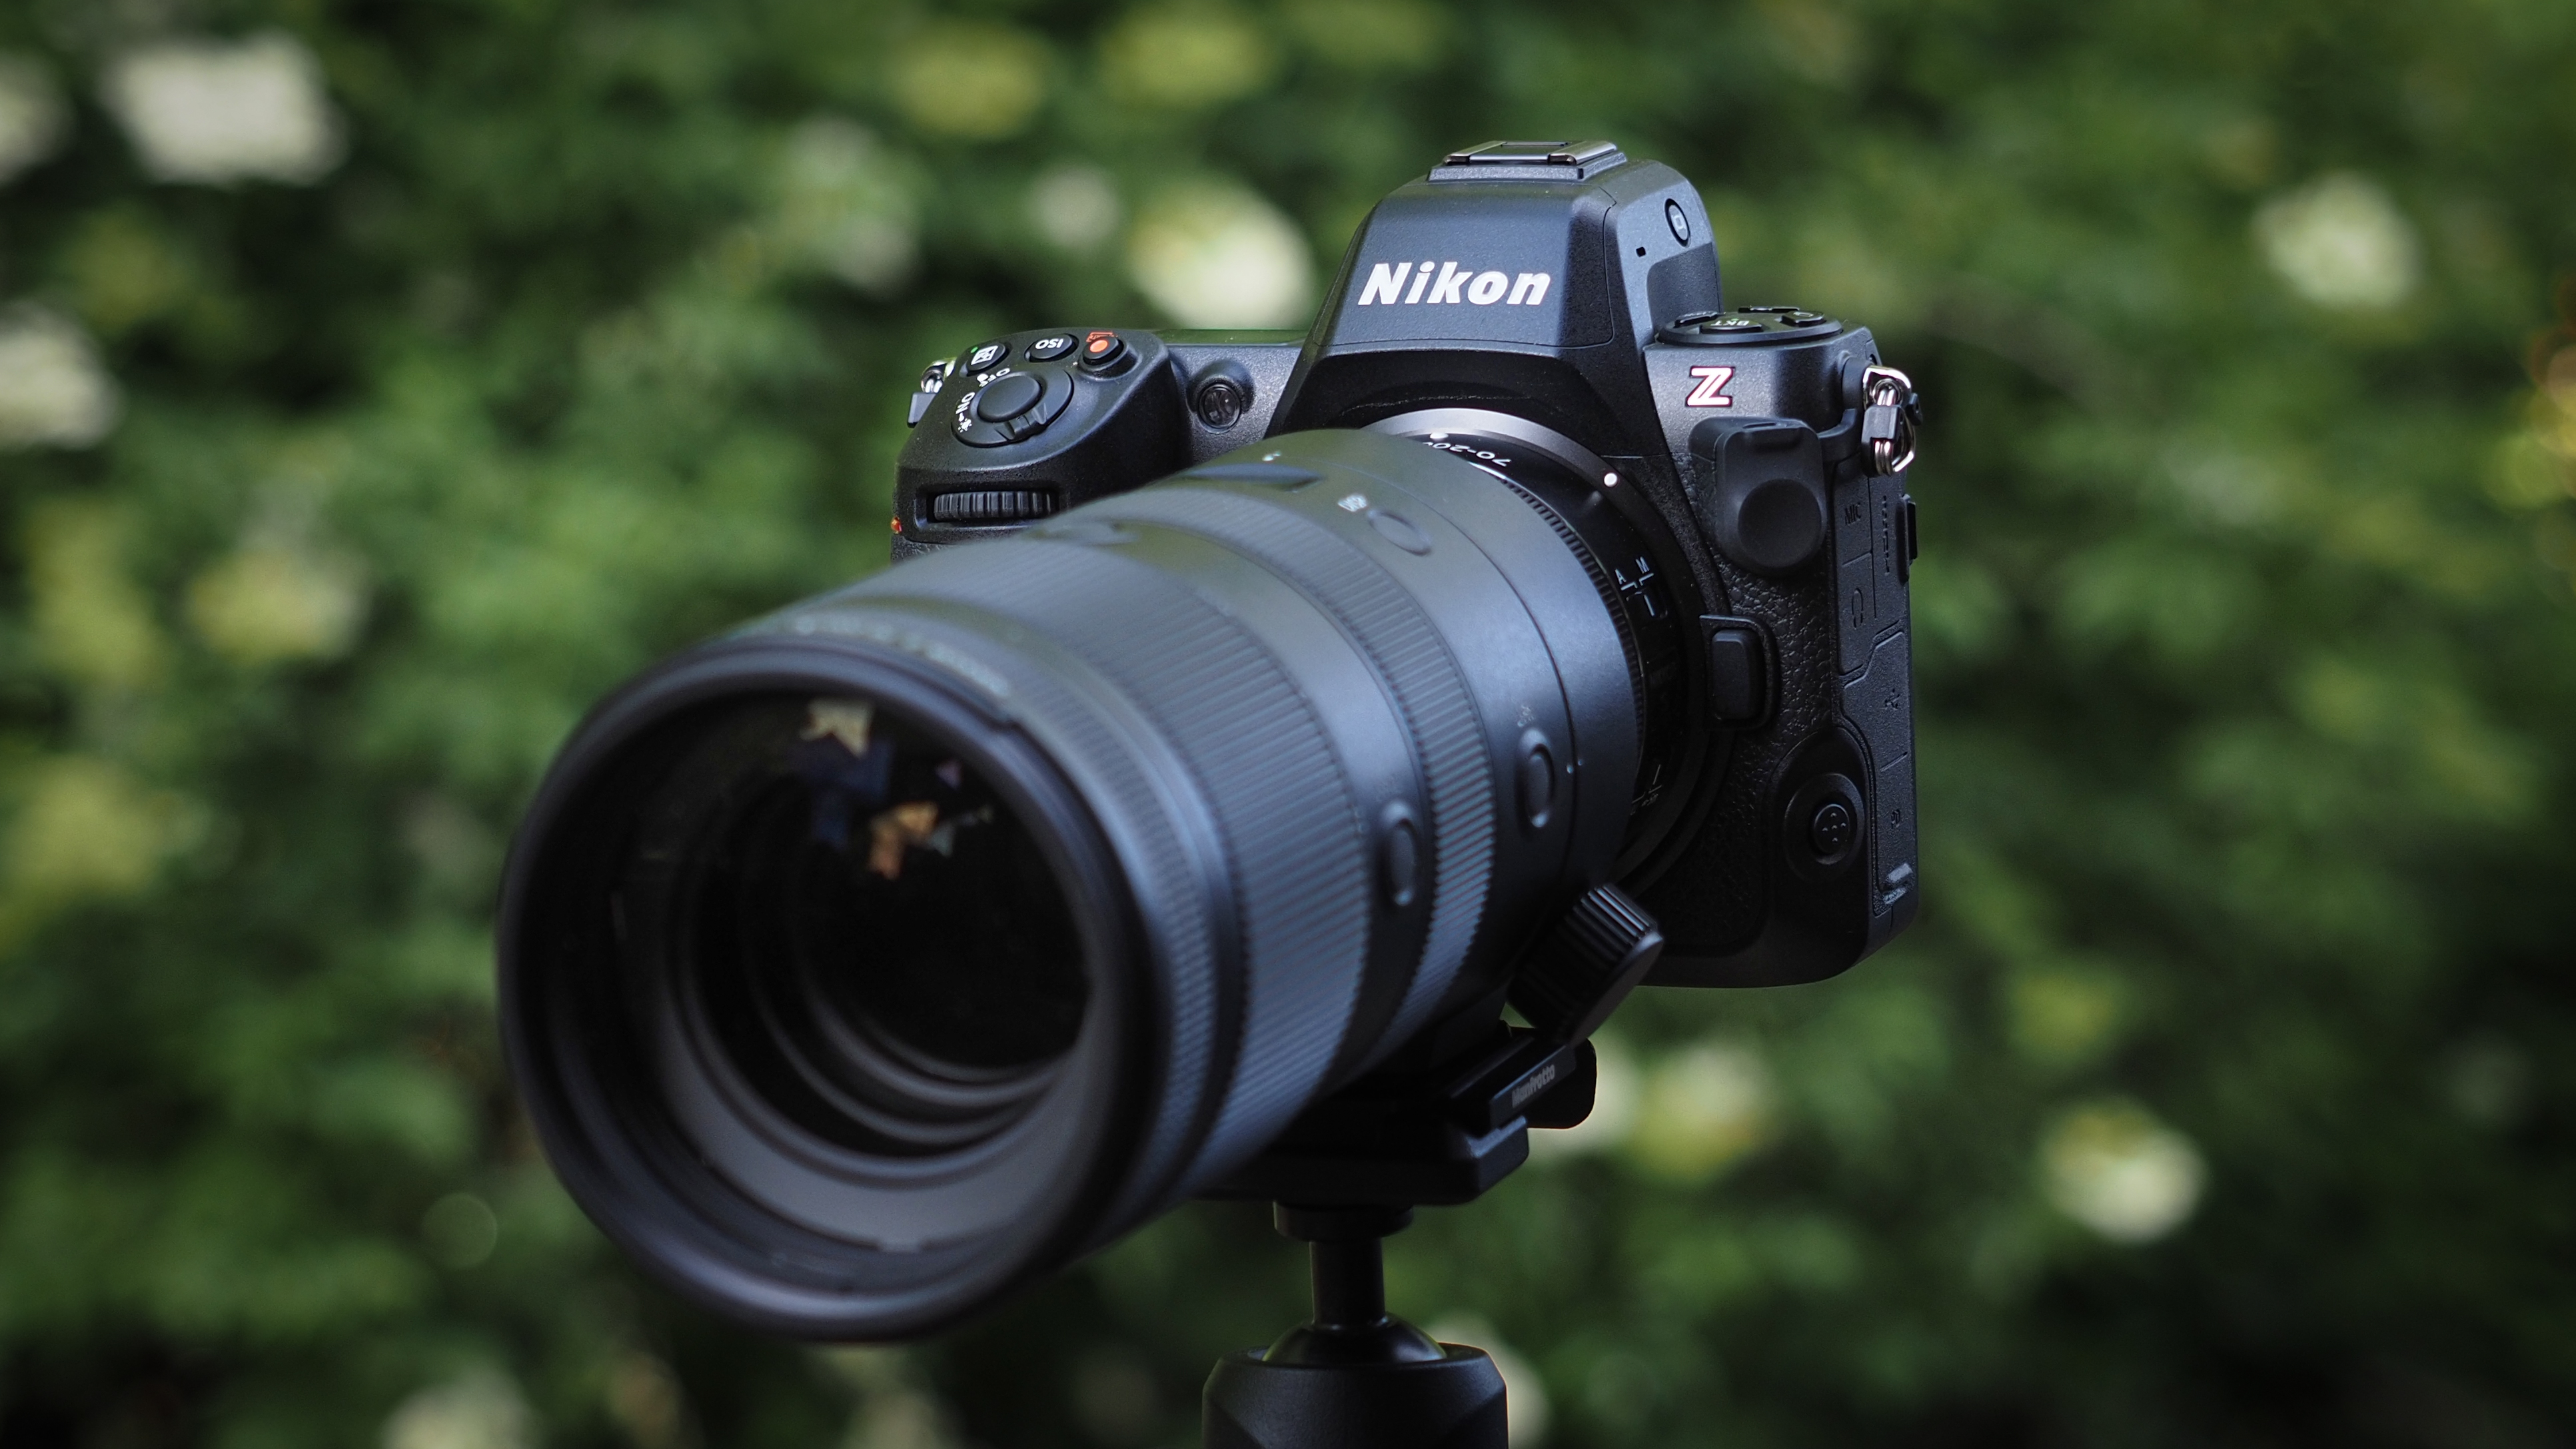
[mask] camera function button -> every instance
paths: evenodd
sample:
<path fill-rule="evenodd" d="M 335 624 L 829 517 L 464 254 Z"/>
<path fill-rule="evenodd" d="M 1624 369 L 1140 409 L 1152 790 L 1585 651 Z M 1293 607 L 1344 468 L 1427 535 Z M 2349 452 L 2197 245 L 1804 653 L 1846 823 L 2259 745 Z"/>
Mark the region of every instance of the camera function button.
<path fill-rule="evenodd" d="M 1852 842 L 1858 826 L 1852 812 L 1841 800 L 1829 799 L 1818 805 L 1808 823 L 1809 844 L 1819 858 L 1837 858 Z"/>
<path fill-rule="evenodd" d="M 1069 333 L 1058 333 L 1040 338 L 1030 343 L 1025 352 L 1026 359 L 1033 362 L 1046 362 L 1058 360 L 1070 354 L 1077 345 L 1077 339 Z"/>
<path fill-rule="evenodd" d="M 1556 777 L 1555 763 L 1543 737 L 1534 730 L 1524 735 L 1522 756 L 1516 768 L 1517 801 L 1525 828 L 1534 831 L 1544 828 L 1551 818 Z"/>
<path fill-rule="evenodd" d="M 1759 625 L 1752 620 L 1710 616 L 1701 621 L 1707 633 L 1710 713 L 1714 722 L 1732 728 L 1749 728 L 1768 716 L 1770 708 L 1770 652 Z"/>
<path fill-rule="evenodd" d="M 963 363 L 964 370 L 971 372 L 984 372 L 1008 358 L 1011 345 L 1005 340 L 995 340 L 979 345 L 967 354 Z"/>
<path fill-rule="evenodd" d="M 1242 422 L 1253 406 L 1255 387 L 1249 371 L 1239 361 L 1223 360 L 1203 368 L 1189 381 L 1188 394 L 1191 411 L 1202 425 L 1217 432 L 1226 432 Z"/>
<path fill-rule="evenodd" d="M 1250 400 L 1243 388 L 1232 379 L 1220 377 L 1211 380 L 1200 388 L 1193 397 L 1194 410 L 1202 421 L 1211 428 L 1221 431 L 1232 427 L 1248 409 Z"/>
<path fill-rule="evenodd" d="M 1400 803 L 1388 805 L 1383 813 L 1379 858 L 1381 887 L 1389 904 L 1399 909 L 1411 906 L 1418 897 L 1421 856 L 1419 832 L 1410 810 Z"/>
<path fill-rule="evenodd" d="M 1840 876 L 1860 856 L 1865 836 L 1866 805 L 1857 785 L 1846 775 L 1831 771 L 1808 778 L 1790 797 L 1781 821 L 1784 853 L 1793 874 L 1814 883 Z"/>
<path fill-rule="evenodd" d="M 1431 541 L 1421 530 L 1401 515 L 1373 507 L 1366 515 L 1373 530 L 1388 542 L 1405 552 L 1419 556 L 1429 553 L 1432 547 Z"/>
<path fill-rule="evenodd" d="M 1126 345 L 1116 332 L 1102 330 L 1089 333 L 1081 345 L 1081 361 L 1087 368 L 1102 369 L 1113 365 L 1126 353 Z"/>
<path fill-rule="evenodd" d="M 1676 241 L 1686 246 L 1690 243 L 1692 236 L 1692 227 L 1688 214 L 1677 200 L 1667 199 L 1665 213 L 1668 225 Z"/>

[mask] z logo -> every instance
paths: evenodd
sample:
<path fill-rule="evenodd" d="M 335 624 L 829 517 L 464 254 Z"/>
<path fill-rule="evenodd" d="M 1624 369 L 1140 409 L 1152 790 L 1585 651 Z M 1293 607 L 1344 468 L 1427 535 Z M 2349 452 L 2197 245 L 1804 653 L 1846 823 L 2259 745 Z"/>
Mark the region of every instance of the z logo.
<path fill-rule="evenodd" d="M 1686 399 L 1686 406 L 1697 408 L 1711 408 L 1732 407 L 1735 400 L 1723 392 L 1735 369 L 1724 366 L 1697 366 L 1689 369 L 1690 375 L 1699 380 Z"/>

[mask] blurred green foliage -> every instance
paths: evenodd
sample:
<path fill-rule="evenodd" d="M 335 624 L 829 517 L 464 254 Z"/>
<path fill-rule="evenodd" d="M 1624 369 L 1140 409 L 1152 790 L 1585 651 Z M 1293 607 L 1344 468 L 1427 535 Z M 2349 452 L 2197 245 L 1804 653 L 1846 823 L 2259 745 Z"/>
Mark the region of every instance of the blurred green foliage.
<path fill-rule="evenodd" d="M 1300 1262 L 1250 1211 L 1189 1207 L 991 1321 L 919 1349 L 812 1353 L 724 1329 L 642 1285 L 552 1186 L 496 1063 L 486 931 L 502 845 L 551 748 L 594 694 L 661 651 L 883 561 L 890 465 L 918 364 L 1016 325 L 1185 321 L 1304 305 L 1369 202 L 1448 147 L 1502 134 L 1609 135 L 1703 184 L 1737 302 L 1791 300 L 1868 322 L 1931 398 L 1917 589 L 1928 911 L 1912 936 L 1837 982 L 1764 994 L 1648 994 L 1621 1015 L 1602 1114 L 1476 1207 L 1433 1214 L 1390 1249 L 1396 1308 L 1512 1354 L 1524 1444 L 2547 1446 L 2576 1438 L 2576 832 L 2576 500 L 2576 10 L 2554 0 L 1640 3 L 1163 0 L 1081 7 L 614 0 L 15 0 L 0 17 L 0 916 L 0 1439 L 12 1446 L 1043 1446 L 1189 1443 L 1205 1364 L 1298 1316 Z M 1211 256 L 1267 266 L 1258 296 L 1210 287 Z"/>

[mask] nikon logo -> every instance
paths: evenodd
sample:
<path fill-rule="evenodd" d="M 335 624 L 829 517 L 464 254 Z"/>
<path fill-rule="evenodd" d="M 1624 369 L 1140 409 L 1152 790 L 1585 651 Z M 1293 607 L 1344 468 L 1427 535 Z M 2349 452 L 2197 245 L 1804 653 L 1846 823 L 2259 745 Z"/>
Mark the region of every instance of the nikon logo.
<path fill-rule="evenodd" d="M 1546 298 L 1551 282 L 1551 273 L 1525 272 L 1512 276 L 1493 270 L 1475 272 L 1461 268 L 1456 262 L 1376 263 L 1355 305 L 1467 303 L 1480 306 L 1496 304 L 1537 306 Z"/>

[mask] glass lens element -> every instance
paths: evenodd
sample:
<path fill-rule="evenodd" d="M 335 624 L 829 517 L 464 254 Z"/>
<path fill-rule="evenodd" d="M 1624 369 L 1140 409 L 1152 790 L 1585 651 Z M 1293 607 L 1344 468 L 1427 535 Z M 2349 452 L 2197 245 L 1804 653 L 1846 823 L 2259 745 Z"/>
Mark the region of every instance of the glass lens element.
<path fill-rule="evenodd" d="M 695 729 L 695 741 L 645 804 L 620 896 L 661 944 L 660 1002 L 770 1110 L 830 1143 L 869 1154 L 914 1155 L 952 1151 L 1002 1131 L 1041 1093 L 1079 1032 L 1087 995 L 1080 943 L 1064 891 L 1034 837 L 985 777 L 940 740 L 867 699 L 768 696 L 730 702 Z"/>

